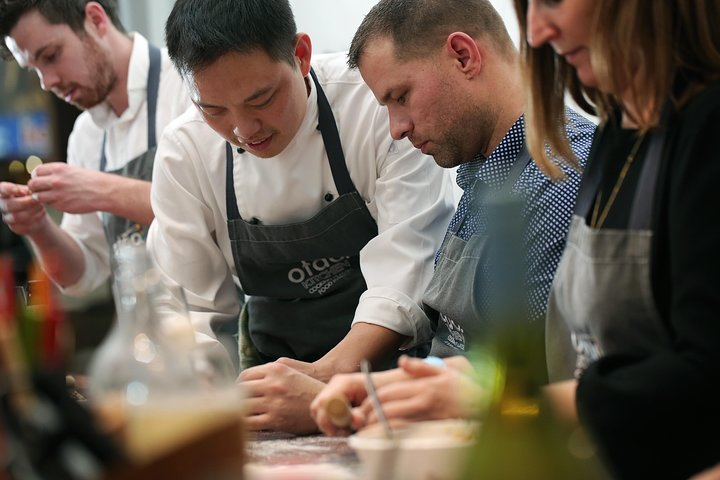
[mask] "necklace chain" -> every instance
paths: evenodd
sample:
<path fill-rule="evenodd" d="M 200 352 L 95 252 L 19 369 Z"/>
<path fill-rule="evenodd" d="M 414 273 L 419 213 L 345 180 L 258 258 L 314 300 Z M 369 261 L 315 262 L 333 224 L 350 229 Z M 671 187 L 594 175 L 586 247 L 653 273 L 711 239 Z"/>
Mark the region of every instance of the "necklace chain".
<path fill-rule="evenodd" d="M 602 196 L 602 189 L 599 189 L 596 197 L 591 220 L 591 227 L 595 229 L 601 228 L 605 221 L 624 181 L 628 171 L 635 159 L 641 145 L 645 139 L 646 133 L 644 133 L 638 137 L 633 146 L 624 163 L 609 197 L 601 212 L 599 213 Z"/>

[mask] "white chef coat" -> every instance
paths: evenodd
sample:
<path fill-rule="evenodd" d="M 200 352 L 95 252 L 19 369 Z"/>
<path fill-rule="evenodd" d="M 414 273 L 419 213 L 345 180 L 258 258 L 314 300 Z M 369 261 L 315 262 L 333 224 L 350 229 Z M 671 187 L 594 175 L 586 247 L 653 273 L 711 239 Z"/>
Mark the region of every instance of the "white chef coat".
<path fill-rule="evenodd" d="M 131 33 L 133 44 L 129 66 L 127 87 L 128 91 L 128 108 L 118 117 L 107 103 L 103 102 L 81 113 L 77 119 L 68 140 L 67 164 L 99 171 L 103 134 L 107 132 L 105 151 L 107 160 L 106 171 L 117 170 L 147 150 L 147 81 L 149 66 L 148 41 L 139 33 Z M 110 273 L 110 249 L 104 232 L 100 211 L 84 214 L 64 214 L 60 225 L 78 244 L 84 255 L 86 268 L 78 282 L 63 289 L 66 294 L 80 296 L 89 293 L 107 279 Z M 156 131 L 158 137 L 167 124 L 193 105 L 181 78 L 170 62 L 167 51 L 163 49 L 156 117 Z"/>
<path fill-rule="evenodd" d="M 416 150 L 408 140 L 392 141 L 387 110 L 380 106 L 358 72 L 349 70 L 344 53 L 313 57 L 313 66 L 334 113 L 350 176 L 378 226 L 378 234 L 360 251 L 360 266 L 368 288 L 360 298 L 353 322 L 365 322 L 382 326 L 410 337 L 405 348 L 429 340 L 434 333 L 421 308 L 421 297 L 433 271 L 433 259 L 454 209 L 452 181 L 448 173 L 436 165 L 433 159 Z M 148 235 L 148 247 L 166 280 L 183 285 L 196 331 L 212 335 L 208 324 L 214 318 L 236 318 L 240 311 L 235 285 L 238 281 L 228 236 L 226 206 L 226 142 L 204 122 L 199 112 L 190 110 L 166 129 L 159 142 L 153 178 L 152 204 L 156 217 Z M 258 158 L 247 152 L 234 155 L 234 183 L 240 215 L 247 220 L 255 218 L 267 226 L 307 220 L 327 205 L 326 194 L 338 195 L 318 127 L 317 91 L 312 87 L 307 103 L 307 113 L 295 137 L 283 152 L 273 158 Z"/>

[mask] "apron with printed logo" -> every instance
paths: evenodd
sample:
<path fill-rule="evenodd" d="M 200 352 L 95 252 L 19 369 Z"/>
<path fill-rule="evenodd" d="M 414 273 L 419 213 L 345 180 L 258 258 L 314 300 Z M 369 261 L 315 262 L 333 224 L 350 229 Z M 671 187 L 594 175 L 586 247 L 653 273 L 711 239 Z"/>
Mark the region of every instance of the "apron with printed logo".
<path fill-rule="evenodd" d="M 367 288 L 359 266 L 359 252 L 377 233 L 377 225 L 355 187 L 348 172 L 337 128 L 330 105 L 312 70 L 311 75 L 316 89 L 319 112 L 319 127 L 339 197 L 307 221 L 283 225 L 264 225 L 255 220 L 246 221 L 240 217 L 234 188 L 232 147 L 227 143 L 227 165 L 226 196 L 229 234 L 236 271 L 244 292 L 250 296 L 243 312 L 247 322 L 242 329 L 249 338 L 240 341 L 250 341 L 257 358 L 241 358 L 241 368 L 285 357 L 311 362 L 320 358 L 342 340 L 349 331 L 360 296 Z"/>
<path fill-rule="evenodd" d="M 475 233 L 466 241 L 457 235 L 465 221 L 465 215 L 453 229 L 449 231 L 441 247 L 435 271 L 423 297 L 424 311 L 437 327 L 432 345 L 431 354 L 443 357 L 466 353 L 472 332 L 479 330 L 483 319 L 481 303 L 487 283 L 482 278 L 480 267 L 488 261 L 491 249 L 488 234 Z M 491 211 L 494 207 L 493 203 L 522 202 L 519 195 L 509 195 L 510 191 L 531 160 L 527 149 L 523 146 L 499 192 L 488 192 L 488 186 L 478 178 L 473 185 L 473 206 L 467 210 L 469 214 L 480 209 Z"/>
<path fill-rule="evenodd" d="M 579 377 L 588 366 L 604 354 L 648 355 L 670 348 L 670 337 L 657 310 L 651 287 L 650 258 L 652 237 L 651 220 L 665 131 L 661 128 L 652 134 L 631 209 L 628 229 L 594 229 L 587 225 L 586 221 L 602 179 L 602 170 L 598 165 L 588 170 L 579 194 L 568 235 L 567 244 L 556 273 L 550 293 L 546 323 L 546 340 L 549 380 L 553 382 Z"/>

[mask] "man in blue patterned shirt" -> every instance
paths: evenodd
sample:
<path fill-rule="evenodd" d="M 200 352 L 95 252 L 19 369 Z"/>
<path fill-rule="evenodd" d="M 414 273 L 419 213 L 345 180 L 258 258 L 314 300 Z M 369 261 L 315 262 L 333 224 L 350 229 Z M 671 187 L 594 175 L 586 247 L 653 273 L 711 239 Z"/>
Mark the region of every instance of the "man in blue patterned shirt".
<path fill-rule="evenodd" d="M 525 148 L 524 110 L 526 97 L 519 70 L 517 53 L 499 15 L 487 1 L 387 0 L 378 3 L 364 19 L 351 44 L 349 64 L 358 68 L 375 95 L 389 109 L 391 134 L 397 139 L 406 137 L 425 153 L 433 155 L 439 166 L 458 167 L 457 180 L 463 194 L 442 246 L 437 255 L 435 275 L 424 297 L 426 313 L 437 326 L 432 353 L 443 356 L 466 352 L 473 329 L 480 331 L 482 323 L 492 319 L 496 300 L 500 296 L 499 273 L 506 263 L 493 258 L 490 238 L 498 229 L 488 222 L 488 206 L 495 193 L 507 191 L 522 199 L 521 209 L 525 227 L 523 246 L 527 271 L 526 303 L 532 320 L 543 318 L 552 279 L 562 252 L 580 178 L 578 170 L 566 169 L 564 179 L 554 180 L 544 175 L 530 159 Z M 588 154 L 595 127 L 592 123 L 568 109 L 566 131 L 578 163 L 581 168 Z M 505 243 L 518 239 L 501 238 L 494 240 Z"/>
<path fill-rule="evenodd" d="M 532 162 L 525 148 L 525 122 L 526 94 L 520 72 L 518 55 L 501 18 L 488 0 L 381 0 L 367 13 L 350 46 L 349 65 L 358 69 L 380 103 L 388 106 L 392 136 L 397 140 L 405 137 L 444 168 L 458 167 L 457 182 L 464 192 L 436 260 L 435 274 L 424 296 L 425 309 L 436 328 L 432 354 L 445 357 L 447 365 L 469 368 L 464 356 L 474 335 L 481 336 L 483 323 L 492 320 L 502 289 L 498 285 L 506 262 L 493 257 L 493 244 L 521 243 L 527 286 L 514 286 L 522 293 L 532 319 L 543 318 L 552 279 L 562 253 L 580 179 L 580 171 L 588 154 L 595 129 L 594 124 L 567 109 L 566 130 L 579 170 L 565 169 L 563 179 L 549 179 Z M 458 396 L 459 385 L 472 383 L 455 368 L 440 368 L 402 356 L 399 369 L 377 374 L 381 400 L 385 395 L 387 416 L 409 419 L 443 418 L 471 415 L 475 407 L 471 396 Z M 364 397 L 362 379 L 357 375 L 339 376 L 313 401 L 313 412 L 320 427 L 328 433 L 339 433 L 322 414 L 323 401 L 339 391 L 358 404 Z M 518 200 L 524 231 L 512 238 L 491 221 L 492 201 L 503 193 Z"/>

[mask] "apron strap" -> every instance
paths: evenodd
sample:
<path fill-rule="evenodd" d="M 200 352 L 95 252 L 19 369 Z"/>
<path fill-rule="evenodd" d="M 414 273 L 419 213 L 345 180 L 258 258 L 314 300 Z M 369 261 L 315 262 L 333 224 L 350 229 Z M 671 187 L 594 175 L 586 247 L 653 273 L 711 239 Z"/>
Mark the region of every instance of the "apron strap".
<path fill-rule="evenodd" d="M 156 116 L 161 67 L 161 50 L 148 42 L 149 60 L 149 65 L 147 81 L 147 114 L 148 118 L 147 125 L 148 151 L 157 145 L 156 132 Z M 100 164 L 100 171 L 106 171 L 107 159 L 105 153 L 105 149 L 107 138 L 107 132 L 104 132 L 102 142 Z"/>
<path fill-rule="evenodd" d="M 147 92 L 148 136 L 148 150 L 157 145 L 156 132 L 156 127 L 157 107 L 161 67 L 161 53 L 160 49 L 148 43 L 150 63 L 148 73 Z"/>
<path fill-rule="evenodd" d="M 594 204 L 597 192 L 599 188 L 602 178 L 602 165 L 598 162 L 590 162 L 584 170 L 574 208 L 574 213 L 583 218 L 587 218 Z M 588 159 L 595 158 L 595 153 L 599 145 L 604 144 L 604 139 L 607 134 L 607 125 L 598 128 L 594 137 Z M 616 121 L 620 121 L 618 116 Z"/>
<path fill-rule="evenodd" d="M 335 119 L 326 96 L 316 77 L 315 71 L 311 68 L 310 72 L 316 89 L 319 120 L 318 118 L 319 128 L 327 154 L 332 175 L 339 195 L 357 192 L 348 171 Z M 233 166 L 233 149 L 230 143 L 226 141 L 226 208 L 228 220 L 237 220 L 241 219 L 237 205 L 237 201 L 234 187 Z M 244 152 L 239 149 L 239 153 Z"/>
<path fill-rule="evenodd" d="M 319 127 L 323 140 L 324 145 L 327 153 L 332 174 L 339 195 L 356 192 L 357 191 L 348 172 L 336 123 L 332 110 L 325 94 L 319 83 L 316 75 L 312 67 L 310 73 L 316 88 L 319 117 Z"/>
<path fill-rule="evenodd" d="M 671 102 L 667 101 L 662 109 L 659 127 L 650 133 L 650 141 L 634 196 L 628 227 L 633 230 L 646 230 L 650 229 L 657 179 L 662 157 L 666 134 L 672 108 Z M 597 162 L 592 162 L 586 170 L 582 180 L 574 211 L 580 217 L 587 218 L 595 200 L 602 178 L 602 166 Z M 594 158 L 594 153 L 598 145 L 602 144 L 606 129 L 604 128 L 595 135 L 589 158 Z M 621 121 L 618 115 L 617 121 Z"/>
<path fill-rule="evenodd" d="M 233 156 L 233 146 L 228 142 L 226 142 L 226 211 L 228 220 L 240 220 L 241 218 L 237 204 L 237 200 L 234 187 L 234 180 L 233 169 L 234 165 Z"/>
<path fill-rule="evenodd" d="M 530 154 L 525 143 L 523 145 L 520 151 L 516 157 L 516 159 L 501 189 L 501 193 L 509 193 L 512 189 L 519 179 L 522 173 L 531 161 Z"/>
<path fill-rule="evenodd" d="M 654 205 L 658 174 L 660 167 L 672 106 L 670 101 L 666 101 L 663 107 L 658 128 L 652 132 L 648 149 L 641 172 L 637 188 L 635 192 L 628 228 L 635 230 L 649 230 L 651 226 L 652 210 Z"/>

